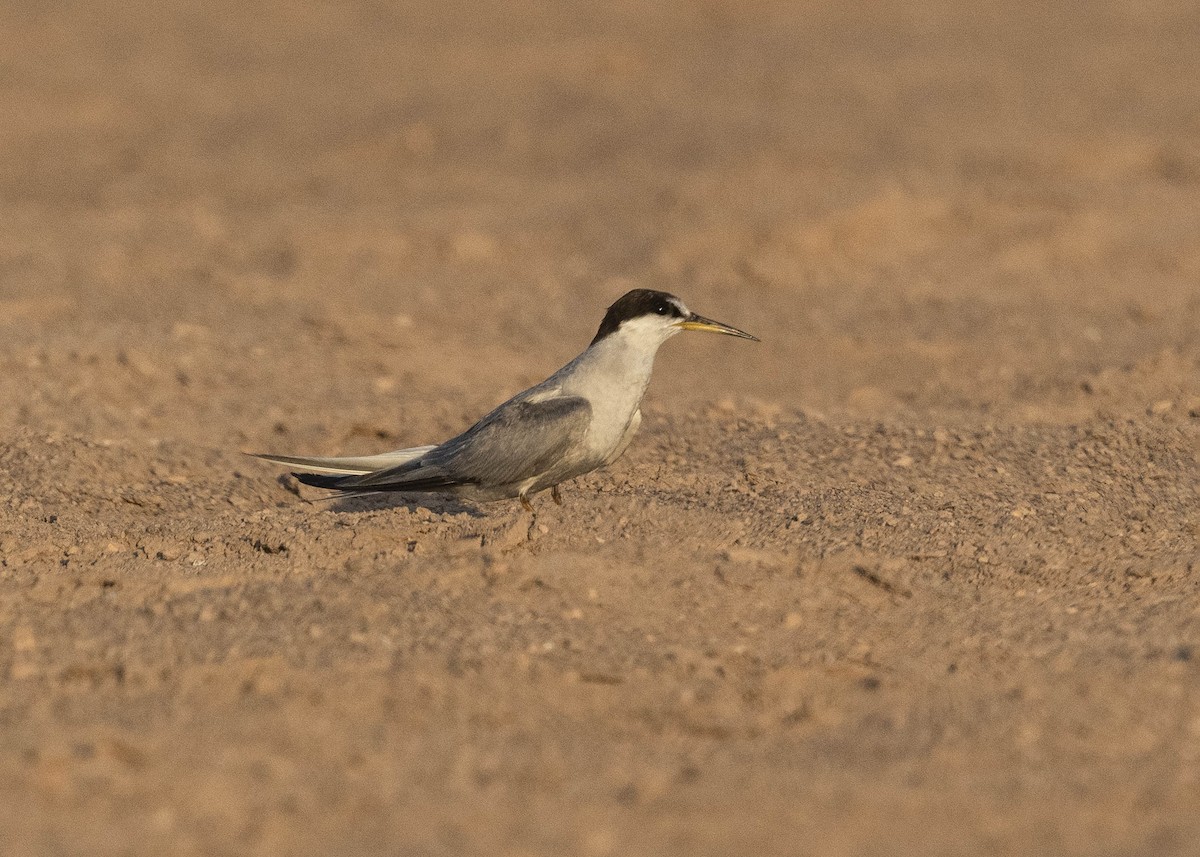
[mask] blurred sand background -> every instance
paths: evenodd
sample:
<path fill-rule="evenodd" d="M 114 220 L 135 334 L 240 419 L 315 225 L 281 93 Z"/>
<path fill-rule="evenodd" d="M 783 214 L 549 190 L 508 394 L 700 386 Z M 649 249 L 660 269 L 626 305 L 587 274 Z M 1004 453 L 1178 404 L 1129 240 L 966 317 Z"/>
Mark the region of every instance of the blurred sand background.
<path fill-rule="evenodd" d="M 5 854 L 789 855 L 1194 854 L 1200 851 L 1200 89 L 1200 7 L 1188 2 L 671 2 L 7 3 L 0 6 L 0 830 Z M 562 508 L 541 496 L 533 523 L 517 504 L 304 503 L 290 479 L 239 452 L 369 453 L 444 438 L 583 349 L 610 301 L 635 284 L 670 290 L 698 311 L 758 333 L 763 345 L 686 335 L 663 347 L 639 438 L 618 465 L 567 485 Z"/>

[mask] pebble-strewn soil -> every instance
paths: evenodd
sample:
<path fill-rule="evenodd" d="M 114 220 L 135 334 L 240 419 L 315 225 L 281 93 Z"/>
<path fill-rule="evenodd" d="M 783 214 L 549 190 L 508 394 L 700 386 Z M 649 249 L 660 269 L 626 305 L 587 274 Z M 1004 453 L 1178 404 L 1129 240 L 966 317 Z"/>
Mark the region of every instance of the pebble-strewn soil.
<path fill-rule="evenodd" d="M 546 3 L 12 3 L 0 11 L 0 731 L 0 850 L 11 855 L 1182 855 L 1200 852 L 1200 13 L 1194 3 Z M 671 290 L 696 310 L 759 334 L 762 345 L 689 333 L 663 347 L 638 439 L 617 465 L 564 486 L 564 506 L 406 498 L 330 501 L 242 452 L 369 453 L 442 439 L 571 358 L 590 340 L 607 304 L 635 284 Z"/>

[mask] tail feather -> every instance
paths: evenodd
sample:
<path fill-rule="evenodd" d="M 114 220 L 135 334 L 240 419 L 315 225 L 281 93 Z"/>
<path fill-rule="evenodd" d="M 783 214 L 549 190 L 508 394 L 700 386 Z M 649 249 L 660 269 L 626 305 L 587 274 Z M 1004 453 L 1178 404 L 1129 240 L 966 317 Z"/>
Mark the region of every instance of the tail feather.
<path fill-rule="evenodd" d="M 352 457 L 303 457 L 268 454 L 252 454 L 256 458 L 297 468 L 292 474 L 302 484 L 341 492 L 361 494 L 385 491 L 404 491 L 416 493 L 442 490 L 462 484 L 435 467 L 426 467 L 419 463 L 421 457 L 433 450 L 435 446 L 422 446 L 370 456 Z"/>
<path fill-rule="evenodd" d="M 358 476 L 395 467 L 417 459 L 434 449 L 434 446 L 421 446 L 368 456 L 338 457 L 302 457 L 282 455 L 249 453 L 254 457 L 264 460 L 297 468 L 307 474 L 325 474 L 337 476 Z"/>

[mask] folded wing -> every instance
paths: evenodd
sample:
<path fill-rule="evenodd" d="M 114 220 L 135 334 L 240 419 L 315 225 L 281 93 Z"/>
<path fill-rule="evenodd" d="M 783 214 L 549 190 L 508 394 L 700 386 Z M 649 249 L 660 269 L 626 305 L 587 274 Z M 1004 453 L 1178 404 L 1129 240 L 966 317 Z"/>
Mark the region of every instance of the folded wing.
<path fill-rule="evenodd" d="M 363 475 L 330 476 L 296 473 L 303 483 L 345 491 L 438 491 L 462 486 L 497 487 L 519 484 L 561 467 L 565 459 L 580 444 L 591 422 L 591 407 L 585 398 L 572 396 L 558 396 L 537 401 L 512 400 L 498 408 L 466 432 L 406 462 Z"/>

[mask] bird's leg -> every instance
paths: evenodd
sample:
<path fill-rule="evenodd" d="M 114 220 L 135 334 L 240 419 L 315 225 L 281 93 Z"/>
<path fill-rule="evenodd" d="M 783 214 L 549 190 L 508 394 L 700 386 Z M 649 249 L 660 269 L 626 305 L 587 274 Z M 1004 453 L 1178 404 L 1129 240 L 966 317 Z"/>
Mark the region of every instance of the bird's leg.
<path fill-rule="evenodd" d="M 538 520 L 537 513 L 533 505 L 526 495 L 523 493 L 518 495 L 523 507 L 529 514 L 527 531 L 526 532 L 526 542 L 531 542 L 536 539 L 538 531 Z"/>
<path fill-rule="evenodd" d="M 557 484 L 551 487 L 551 494 L 552 498 L 556 505 L 561 506 L 563 502 L 561 494 Z"/>

